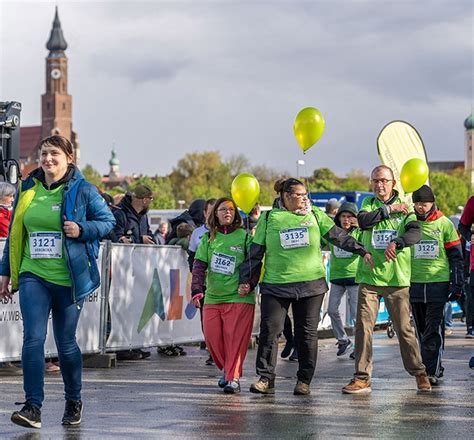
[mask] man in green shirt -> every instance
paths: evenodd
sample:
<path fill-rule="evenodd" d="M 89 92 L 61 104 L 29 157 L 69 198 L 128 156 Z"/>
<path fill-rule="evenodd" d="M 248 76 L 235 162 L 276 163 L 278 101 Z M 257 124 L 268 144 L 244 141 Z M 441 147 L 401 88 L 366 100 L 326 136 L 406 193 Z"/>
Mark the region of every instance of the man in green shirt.
<path fill-rule="evenodd" d="M 354 378 L 341 391 L 347 394 L 371 393 L 372 355 L 372 341 L 373 331 L 379 307 L 379 298 L 383 297 L 398 336 L 401 354 L 405 369 L 417 379 L 418 391 L 431 391 L 431 386 L 421 359 L 420 351 L 415 334 L 410 322 L 410 312 L 409 293 L 411 266 L 411 247 L 421 239 L 421 229 L 415 215 L 409 212 L 408 206 L 401 201 L 396 190 L 393 172 L 389 167 L 382 165 L 375 168 L 371 174 L 371 183 L 375 197 L 364 199 L 358 218 L 359 226 L 363 231 L 360 239 L 364 246 L 373 255 L 374 267 L 372 271 L 359 263 L 356 280 L 359 285 L 359 292 L 355 335 L 356 357 Z"/>
<path fill-rule="evenodd" d="M 422 227 L 422 238 L 413 248 L 411 263 L 411 276 L 410 299 L 413 316 L 421 349 L 422 359 L 426 367 L 431 385 L 438 385 L 444 370 L 441 363 L 444 346 L 444 309 L 450 294 L 455 295 L 461 293 L 464 281 L 462 249 L 460 239 L 453 223 L 436 207 L 434 195 L 430 187 L 424 185 L 418 190 L 414 192 L 412 198 L 414 203 L 416 216 Z"/>

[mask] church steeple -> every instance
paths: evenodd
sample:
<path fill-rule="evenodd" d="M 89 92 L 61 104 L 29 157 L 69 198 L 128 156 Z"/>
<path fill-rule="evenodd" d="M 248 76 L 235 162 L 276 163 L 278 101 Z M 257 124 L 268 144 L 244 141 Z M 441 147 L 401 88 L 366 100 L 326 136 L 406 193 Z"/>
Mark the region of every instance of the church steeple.
<path fill-rule="evenodd" d="M 49 39 L 46 45 L 47 48 L 50 52 L 49 57 L 53 57 L 64 56 L 64 52 L 67 48 L 67 43 L 64 37 L 59 18 L 58 12 L 58 8 L 56 5 L 55 11 L 55 15 Z"/>

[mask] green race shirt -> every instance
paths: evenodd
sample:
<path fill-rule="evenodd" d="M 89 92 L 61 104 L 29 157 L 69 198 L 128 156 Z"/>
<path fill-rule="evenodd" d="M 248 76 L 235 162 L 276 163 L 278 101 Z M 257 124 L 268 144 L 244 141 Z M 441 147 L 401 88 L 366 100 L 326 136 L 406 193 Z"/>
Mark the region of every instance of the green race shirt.
<path fill-rule="evenodd" d="M 422 229 L 422 237 L 419 243 L 415 244 L 412 249 L 411 270 L 411 282 L 418 283 L 448 282 L 450 279 L 450 267 L 446 252 L 446 248 L 459 244 L 459 238 L 454 225 L 447 217 L 439 213 L 439 217 L 431 221 L 420 221 Z"/>
<path fill-rule="evenodd" d="M 266 247 L 265 256 L 265 269 L 263 282 L 273 284 L 282 284 L 317 280 L 325 277 L 325 272 L 320 245 L 321 238 L 334 226 L 334 221 L 318 208 L 313 206 L 311 213 L 304 215 L 299 215 L 283 209 L 275 208 L 268 212 L 261 215 L 257 224 L 256 231 L 253 242 Z"/>
<path fill-rule="evenodd" d="M 255 293 L 252 292 L 246 296 L 242 297 L 238 295 L 239 279 L 239 268 L 245 258 L 251 243 L 251 238 L 244 229 L 239 228 L 228 234 L 223 234 L 218 232 L 214 240 L 209 243 L 209 232 L 204 234 L 197 249 L 195 259 L 202 261 L 208 265 L 206 281 L 206 290 L 204 300 L 204 304 L 238 303 L 244 303 L 255 304 Z"/>
<path fill-rule="evenodd" d="M 329 274 L 330 281 L 342 279 L 355 278 L 357 271 L 359 259 L 359 255 L 341 249 L 329 242 L 330 254 L 330 259 Z M 352 230 L 349 234 L 357 240 L 360 240 L 361 236 L 361 230 L 357 228 Z"/>
<path fill-rule="evenodd" d="M 363 283 L 376 286 L 406 287 L 410 285 L 411 267 L 411 250 L 409 246 L 397 251 L 397 258 L 390 262 L 386 261 L 384 253 L 387 246 L 393 238 L 398 237 L 405 233 L 405 228 L 407 223 L 417 220 L 415 214 L 411 213 L 407 215 L 403 213 L 391 213 L 389 218 L 380 222 L 368 229 L 363 230 L 360 239 L 367 250 L 372 254 L 375 266 L 373 270 L 364 263 L 363 259 L 359 259 L 356 278 L 356 283 Z M 375 197 L 368 197 L 363 200 L 360 211 L 370 212 L 379 209 L 384 203 Z M 403 202 L 397 197 L 394 203 L 398 204 Z"/>
<path fill-rule="evenodd" d="M 26 237 L 20 273 L 30 272 L 54 284 L 65 286 L 73 286 L 66 260 L 64 248 L 64 236 L 62 232 L 61 207 L 63 196 L 63 185 L 50 191 L 40 184 L 34 198 L 25 213 L 23 221 L 26 232 Z"/>

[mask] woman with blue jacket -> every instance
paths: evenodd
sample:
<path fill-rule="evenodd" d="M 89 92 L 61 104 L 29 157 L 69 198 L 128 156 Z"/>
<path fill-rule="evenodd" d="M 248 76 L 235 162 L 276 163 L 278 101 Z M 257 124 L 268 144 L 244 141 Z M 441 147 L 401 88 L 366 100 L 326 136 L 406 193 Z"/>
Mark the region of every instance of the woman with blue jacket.
<path fill-rule="evenodd" d="M 41 428 L 41 408 L 44 398 L 44 346 L 49 315 L 52 311 L 52 322 L 64 384 L 66 404 L 62 424 L 75 426 L 81 422 L 82 409 L 81 392 L 82 356 L 75 335 L 78 321 L 85 297 L 97 288 L 100 282 L 96 260 L 99 246 L 98 240 L 112 230 L 115 220 L 107 205 L 94 186 L 86 181 L 77 167 L 73 164 L 74 154 L 71 142 L 62 136 L 52 136 L 40 141 L 40 167 L 32 172 L 21 184 L 15 202 L 13 215 L 0 269 L 0 297 L 11 298 L 10 283 L 13 292 L 19 290 L 19 299 L 24 328 L 23 335 L 22 362 L 24 381 L 25 401 L 22 409 L 13 413 L 11 420 L 18 425 L 37 428 Z"/>

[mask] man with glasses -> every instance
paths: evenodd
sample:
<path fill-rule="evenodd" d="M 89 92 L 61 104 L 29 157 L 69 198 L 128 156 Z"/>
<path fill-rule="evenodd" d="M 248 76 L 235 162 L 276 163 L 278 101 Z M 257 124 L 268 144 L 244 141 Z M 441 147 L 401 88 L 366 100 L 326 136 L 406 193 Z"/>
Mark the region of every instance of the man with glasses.
<path fill-rule="evenodd" d="M 411 247 L 421 239 L 421 227 L 415 215 L 406 204 L 402 202 L 394 188 L 396 183 L 392 171 L 389 167 L 382 165 L 376 167 L 371 174 L 371 184 L 375 197 L 365 198 L 357 218 L 362 232 L 361 241 L 366 249 L 373 255 L 374 269 L 370 270 L 363 264 L 359 263 L 356 280 L 359 285 L 359 290 L 355 336 L 355 373 L 353 379 L 341 391 L 347 394 L 366 394 L 371 392 L 372 358 L 372 338 L 379 307 L 380 298 L 383 297 L 397 334 L 404 366 L 409 374 L 416 377 L 418 391 L 430 391 L 431 387 L 421 356 L 415 333 L 410 322 L 410 313 L 409 292 L 411 269 Z"/>

